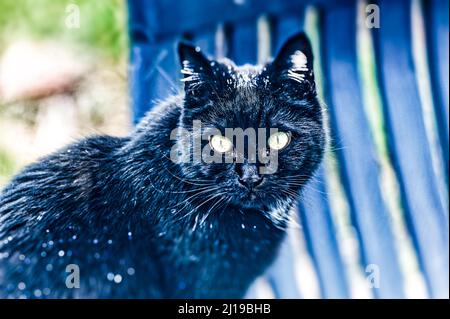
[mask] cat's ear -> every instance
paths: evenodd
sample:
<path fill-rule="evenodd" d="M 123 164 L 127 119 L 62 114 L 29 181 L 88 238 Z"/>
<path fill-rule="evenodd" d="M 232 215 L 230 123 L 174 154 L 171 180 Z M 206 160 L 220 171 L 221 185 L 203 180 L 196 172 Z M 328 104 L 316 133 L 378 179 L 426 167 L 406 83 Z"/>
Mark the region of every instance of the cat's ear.
<path fill-rule="evenodd" d="M 310 42 L 305 33 L 301 32 L 289 38 L 282 47 L 275 58 L 272 64 L 273 64 L 282 69 L 286 69 L 291 70 L 300 74 L 304 73 L 308 70 L 312 70 L 313 66 L 313 59 L 312 48 Z"/>
<path fill-rule="evenodd" d="M 309 91 L 314 90 L 313 56 L 311 45 L 306 35 L 302 32 L 289 38 L 282 47 L 273 61 L 273 62 L 268 65 L 267 70 L 271 79 L 270 82 L 277 85 L 283 89 L 297 91 Z"/>
<path fill-rule="evenodd" d="M 184 77 L 180 80 L 184 82 L 186 95 L 197 99 L 205 97 L 210 90 L 211 82 L 213 75 L 211 65 L 211 61 L 201 52 L 199 48 L 184 42 L 180 42 L 178 46 L 178 51 L 181 67 L 181 72 Z"/>

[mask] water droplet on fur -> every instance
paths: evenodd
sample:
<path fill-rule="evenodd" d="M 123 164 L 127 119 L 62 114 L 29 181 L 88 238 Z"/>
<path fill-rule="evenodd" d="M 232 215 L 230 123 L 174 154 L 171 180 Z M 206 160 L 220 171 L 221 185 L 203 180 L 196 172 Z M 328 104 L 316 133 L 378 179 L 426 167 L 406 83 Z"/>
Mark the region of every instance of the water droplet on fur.
<path fill-rule="evenodd" d="M 131 276 L 135 274 L 135 269 L 131 267 L 127 269 L 128 276 L 129 275 Z"/>
<path fill-rule="evenodd" d="M 42 296 L 42 291 L 38 289 L 37 288 L 34 292 L 34 296 L 38 298 Z"/>
<path fill-rule="evenodd" d="M 26 284 L 23 282 L 19 282 L 18 287 L 19 290 L 24 290 L 26 288 Z"/>
<path fill-rule="evenodd" d="M 46 266 L 46 270 L 50 272 L 51 271 L 53 270 L 53 265 L 51 264 L 47 264 Z"/>
<path fill-rule="evenodd" d="M 107 241 L 108 244 L 112 244 L 113 241 L 110 239 Z"/>
<path fill-rule="evenodd" d="M 61 249 L 58 253 L 59 258 L 60 257 L 63 257 L 65 254 L 66 253 L 62 250 Z"/>
<path fill-rule="evenodd" d="M 3 252 L 5 253 L 0 253 L 0 259 L 7 258 L 9 257 L 9 253 L 7 252 Z"/>
<path fill-rule="evenodd" d="M 200 259 L 196 256 L 194 254 L 193 256 L 192 254 L 189 258 L 191 261 L 196 262 Z"/>
<path fill-rule="evenodd" d="M 110 273 L 107 274 L 107 278 L 109 281 L 113 281 L 114 277 L 114 274 L 110 272 Z"/>
<path fill-rule="evenodd" d="M 242 229 L 245 229 L 245 225 L 243 224 L 241 224 Z"/>
<path fill-rule="evenodd" d="M 118 274 L 114 276 L 114 282 L 116 283 L 120 283 L 122 280 L 122 276 L 119 274 Z"/>
<path fill-rule="evenodd" d="M 98 244 L 98 239 L 94 239 L 93 242 L 94 244 Z"/>

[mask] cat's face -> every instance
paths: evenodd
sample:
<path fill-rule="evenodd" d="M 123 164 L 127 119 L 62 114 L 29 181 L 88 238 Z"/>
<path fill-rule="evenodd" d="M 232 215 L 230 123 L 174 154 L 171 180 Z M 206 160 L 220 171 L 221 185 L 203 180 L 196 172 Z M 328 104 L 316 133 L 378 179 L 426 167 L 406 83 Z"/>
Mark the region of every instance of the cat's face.
<path fill-rule="evenodd" d="M 294 199 L 303 185 L 312 175 L 322 157 L 325 141 L 321 106 L 317 100 L 312 67 L 313 59 L 310 45 L 305 35 L 301 34 L 289 39 L 273 62 L 260 66 L 236 66 L 230 61 L 215 61 L 207 59 L 198 49 L 186 44 L 180 44 L 179 51 L 183 69 L 185 88 L 185 100 L 181 124 L 183 128 L 182 135 L 191 142 L 185 151 L 191 152 L 185 158 L 190 158 L 182 164 L 185 177 L 193 182 L 204 183 L 211 181 L 216 185 L 216 193 L 221 195 L 230 204 L 259 209 L 274 208 L 290 199 Z"/>

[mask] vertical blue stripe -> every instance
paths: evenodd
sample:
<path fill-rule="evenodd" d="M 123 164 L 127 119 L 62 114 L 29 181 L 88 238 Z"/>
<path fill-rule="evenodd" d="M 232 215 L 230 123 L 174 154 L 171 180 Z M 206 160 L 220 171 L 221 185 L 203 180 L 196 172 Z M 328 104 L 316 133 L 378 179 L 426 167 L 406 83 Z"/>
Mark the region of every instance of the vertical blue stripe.
<path fill-rule="evenodd" d="M 432 0 L 425 2 L 426 27 L 427 29 L 428 54 L 435 110 L 438 126 L 440 142 L 443 153 L 447 185 L 448 187 L 449 161 L 449 0 Z"/>
<path fill-rule="evenodd" d="M 233 60 L 237 65 L 240 65 L 248 63 L 255 64 L 257 60 L 257 47 L 258 49 L 257 40 L 257 24 L 256 19 L 251 19 L 234 24 L 230 29 L 228 42 L 229 44 L 229 58 Z"/>
<path fill-rule="evenodd" d="M 448 297 L 449 292 L 448 235 L 448 219 L 439 197 L 428 144 L 412 56 L 411 32 L 410 1 L 380 1 L 381 15 L 381 28 L 377 30 L 376 35 L 379 64 L 379 73 L 387 125 L 389 146 L 392 156 L 393 164 L 398 176 L 406 221 L 412 236 L 414 244 L 418 252 L 420 265 L 424 273 L 429 290 L 433 297 Z"/>
<path fill-rule="evenodd" d="M 402 277 L 394 244 L 389 215 L 382 199 L 379 181 L 380 174 L 376 150 L 368 121 L 365 114 L 361 94 L 360 80 L 357 68 L 356 43 L 356 2 L 351 5 L 341 6 L 325 12 L 324 23 L 324 56 L 326 89 L 331 121 L 343 185 L 347 195 L 352 219 L 359 239 L 360 244 L 363 270 L 369 265 L 373 265 L 379 269 L 380 277 L 380 286 L 372 289 L 373 294 L 377 297 L 386 298 L 400 298 L 404 296 Z"/>
<path fill-rule="evenodd" d="M 339 250 L 333 222 L 328 201 L 328 195 L 325 183 L 324 172 L 323 166 L 321 166 L 314 179 L 310 181 L 304 195 L 299 205 L 299 212 L 308 250 L 311 254 L 316 271 L 318 275 L 321 294 L 323 298 L 349 298 L 349 293 L 346 275 Z"/>

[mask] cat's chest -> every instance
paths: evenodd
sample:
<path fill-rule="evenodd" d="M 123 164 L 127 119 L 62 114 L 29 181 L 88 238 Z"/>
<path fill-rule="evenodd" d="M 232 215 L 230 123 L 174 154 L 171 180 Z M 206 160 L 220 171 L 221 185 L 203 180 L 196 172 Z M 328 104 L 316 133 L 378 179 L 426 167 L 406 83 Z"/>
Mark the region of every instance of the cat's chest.
<path fill-rule="evenodd" d="M 191 228 L 179 229 L 173 228 L 160 237 L 164 244 L 161 253 L 166 280 L 169 286 L 179 292 L 179 297 L 201 291 L 221 297 L 221 293 L 229 292 L 229 296 L 237 297 L 238 291 L 244 290 L 245 285 L 261 274 L 264 270 L 274 259 L 280 243 L 284 235 L 284 231 L 274 227 L 266 220 L 251 212 L 247 215 L 229 209 L 216 218 L 209 218 L 205 223 L 197 225 L 195 229 Z"/>

